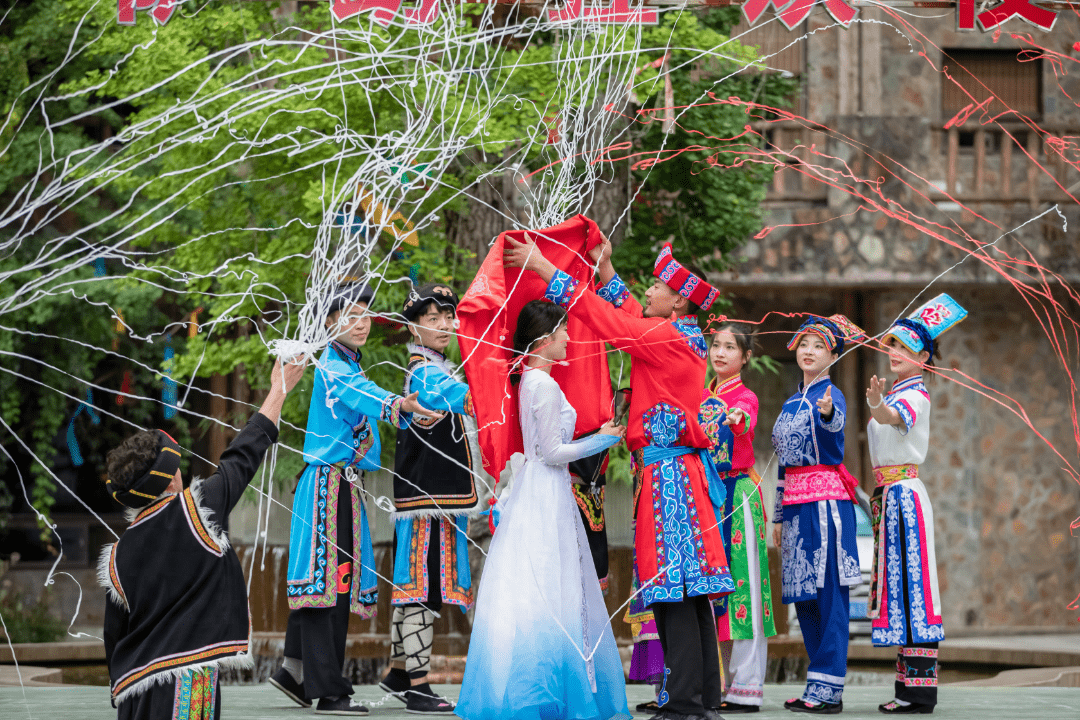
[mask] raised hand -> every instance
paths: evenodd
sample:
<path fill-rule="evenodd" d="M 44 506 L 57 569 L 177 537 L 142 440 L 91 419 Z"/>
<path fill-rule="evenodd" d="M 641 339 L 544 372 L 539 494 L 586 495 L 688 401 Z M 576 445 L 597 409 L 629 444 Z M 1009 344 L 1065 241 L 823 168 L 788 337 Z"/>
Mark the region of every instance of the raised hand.
<path fill-rule="evenodd" d="M 879 405 L 882 401 L 883 395 L 885 391 L 886 382 L 885 378 L 878 378 L 875 374 L 870 381 L 870 385 L 866 391 L 866 398 L 869 404 L 875 407 Z"/>
<path fill-rule="evenodd" d="M 833 404 L 831 396 L 831 385 L 830 385 L 821 399 L 818 400 L 816 404 L 820 413 L 823 417 L 831 417 L 833 410 Z"/>
<path fill-rule="evenodd" d="M 418 391 L 403 397 L 403 402 L 401 408 L 403 412 L 414 413 L 433 418 L 439 418 L 443 417 L 444 413 L 430 410 L 421 405 L 418 400 Z"/>
<path fill-rule="evenodd" d="M 723 421 L 723 425 L 728 426 L 732 426 L 739 425 L 746 414 L 739 408 L 732 408 L 727 411 L 726 419 Z"/>
<path fill-rule="evenodd" d="M 605 234 L 601 231 L 601 242 L 588 251 L 589 256 L 595 264 L 599 265 L 610 259 L 612 251 L 612 246 L 610 241 Z"/>
<path fill-rule="evenodd" d="M 507 237 L 504 252 L 504 267 L 515 267 L 525 269 L 532 269 L 530 261 L 537 257 L 543 257 L 530 236 L 526 231 L 523 242 Z"/>
<path fill-rule="evenodd" d="M 302 377 L 306 368 L 306 359 L 301 356 L 298 362 L 288 362 L 283 367 L 281 359 L 276 360 L 271 373 L 271 388 L 286 394 L 293 389 Z"/>

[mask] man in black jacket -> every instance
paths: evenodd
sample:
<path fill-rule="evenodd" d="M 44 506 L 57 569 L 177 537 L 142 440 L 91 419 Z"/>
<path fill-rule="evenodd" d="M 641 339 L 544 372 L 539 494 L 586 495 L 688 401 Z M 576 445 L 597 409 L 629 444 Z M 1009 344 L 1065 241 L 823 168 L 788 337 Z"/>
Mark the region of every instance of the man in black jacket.
<path fill-rule="evenodd" d="M 228 516 L 261 464 L 268 448 L 277 440 L 277 425 L 284 399 L 303 374 L 304 365 L 274 365 L 270 392 L 264 403 L 222 455 L 216 472 L 205 480 L 197 479 L 184 491 L 179 468 L 182 449 L 162 430 L 144 431 L 131 436 L 108 455 L 108 490 L 115 499 L 130 508 L 131 523 L 118 542 L 104 547 L 99 564 L 99 580 L 107 591 L 104 636 L 112 699 L 120 718 L 182 718 L 186 720 L 206 720 L 219 717 L 218 669 L 227 666 L 250 666 L 250 625 L 246 586 L 239 560 L 228 542 Z"/>

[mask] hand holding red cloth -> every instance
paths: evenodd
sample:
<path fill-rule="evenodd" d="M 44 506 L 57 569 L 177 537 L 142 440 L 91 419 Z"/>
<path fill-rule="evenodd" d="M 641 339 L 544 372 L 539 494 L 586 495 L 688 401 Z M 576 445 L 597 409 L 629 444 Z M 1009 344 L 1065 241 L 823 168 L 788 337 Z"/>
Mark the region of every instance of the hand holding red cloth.
<path fill-rule="evenodd" d="M 503 254 L 507 238 L 522 241 L 527 232 L 547 259 L 580 282 L 592 284 L 593 266 L 586 252 L 602 242 L 602 234 L 595 222 L 582 215 L 577 215 L 556 226 L 537 231 L 509 231 L 501 234 L 492 245 L 477 275 L 457 307 L 458 335 L 464 369 L 474 403 L 479 431 L 479 442 L 486 471 L 497 479 L 513 453 L 523 451 L 516 392 L 509 383 L 510 365 L 513 358 L 513 337 L 521 307 L 530 301 L 543 298 L 547 285 L 535 272 L 503 267 Z M 566 364 L 553 367 L 551 373 L 577 412 L 575 437 L 597 429 L 612 417 L 612 392 L 604 342 L 580 321 L 570 317 Z"/>

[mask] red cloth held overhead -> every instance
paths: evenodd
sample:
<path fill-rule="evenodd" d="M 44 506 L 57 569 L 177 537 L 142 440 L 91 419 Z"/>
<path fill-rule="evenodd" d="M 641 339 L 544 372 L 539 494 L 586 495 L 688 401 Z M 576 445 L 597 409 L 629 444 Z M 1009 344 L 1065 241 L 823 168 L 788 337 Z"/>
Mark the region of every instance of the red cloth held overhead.
<path fill-rule="evenodd" d="M 503 253 L 507 237 L 522 242 L 526 232 L 535 240 L 538 251 L 559 268 L 584 284 L 591 286 L 593 269 L 587 251 L 601 242 L 601 232 L 594 222 L 582 215 L 577 215 L 556 226 L 536 231 L 511 231 L 501 234 L 491 247 L 477 275 L 457 307 L 458 336 L 466 378 L 471 389 L 479 428 L 479 441 L 485 469 L 497 478 L 512 454 L 523 450 L 516 394 L 509 383 L 509 370 L 513 352 L 513 337 L 520 311 L 527 302 L 544 297 L 546 285 L 536 273 L 503 267 Z M 567 365 L 553 366 L 551 374 L 577 412 L 576 436 L 595 430 L 612 417 L 612 392 L 604 342 L 580 320 L 570 317 L 568 327 Z"/>

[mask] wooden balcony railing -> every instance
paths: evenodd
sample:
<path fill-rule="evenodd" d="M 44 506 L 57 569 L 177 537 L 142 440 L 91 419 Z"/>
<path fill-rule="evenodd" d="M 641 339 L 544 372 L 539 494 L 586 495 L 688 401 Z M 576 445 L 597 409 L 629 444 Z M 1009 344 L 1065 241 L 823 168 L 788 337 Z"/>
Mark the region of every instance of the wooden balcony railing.
<path fill-rule="evenodd" d="M 913 157 L 905 158 L 904 163 L 911 173 L 904 173 L 908 182 L 934 202 L 984 203 L 1007 204 L 1024 203 L 1034 208 L 1051 203 L 1069 203 L 1080 191 L 1080 128 L 1043 126 L 1037 131 L 1021 123 L 995 125 L 968 125 L 946 129 L 934 129 L 921 148 L 915 148 Z M 836 155 L 840 140 L 825 126 L 784 122 L 754 123 L 754 128 L 764 137 L 767 149 L 791 153 L 786 163 L 793 168 L 801 162 L 830 166 L 828 158 L 812 158 L 810 148 L 814 146 L 825 155 Z M 771 202 L 800 202 L 821 203 L 827 200 L 827 186 L 808 173 L 780 169 L 774 176 L 766 199 Z M 863 165 L 856 154 L 850 165 L 859 174 Z M 929 181 L 928 188 L 912 172 Z"/>

